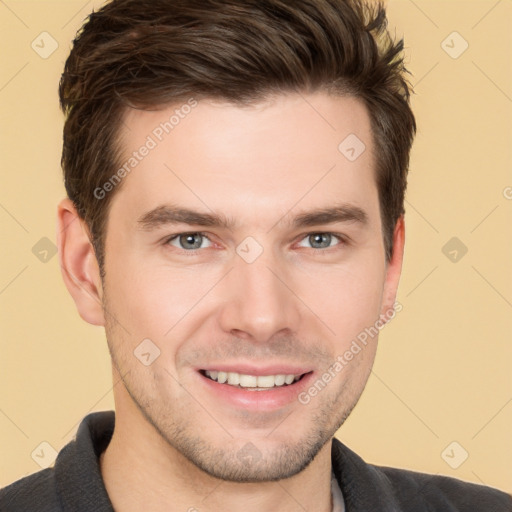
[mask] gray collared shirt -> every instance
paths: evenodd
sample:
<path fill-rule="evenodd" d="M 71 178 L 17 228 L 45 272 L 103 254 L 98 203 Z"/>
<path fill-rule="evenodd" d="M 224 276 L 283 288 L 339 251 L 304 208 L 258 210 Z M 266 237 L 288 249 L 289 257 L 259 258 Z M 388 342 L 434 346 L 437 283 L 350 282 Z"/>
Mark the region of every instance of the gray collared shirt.
<path fill-rule="evenodd" d="M 333 437 L 331 453 L 332 471 L 336 485 L 332 485 L 334 512 L 512 512 L 512 496 L 493 488 L 461 481 L 453 478 L 373 465 L 366 462 L 337 439 Z M 114 512 L 102 478 L 99 463 L 99 457 L 109 444 L 115 425 L 115 411 L 89 413 L 81 422 L 75 439 L 62 448 L 53 466 L 23 478 L 0 490 L 0 511 L 5 512 Z"/>

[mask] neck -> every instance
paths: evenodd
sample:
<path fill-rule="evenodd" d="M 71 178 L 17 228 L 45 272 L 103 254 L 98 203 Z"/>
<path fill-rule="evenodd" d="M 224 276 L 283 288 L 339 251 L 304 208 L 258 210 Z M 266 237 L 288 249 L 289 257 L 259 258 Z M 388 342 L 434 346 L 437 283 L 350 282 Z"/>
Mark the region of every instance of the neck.
<path fill-rule="evenodd" d="M 320 512 L 331 512 L 331 441 L 326 444 L 307 468 L 292 477 L 275 482 L 239 483 L 220 480 L 209 475 L 197 467 L 166 442 L 148 421 L 142 415 L 129 396 L 121 383 L 116 390 L 116 417 L 114 433 L 108 447 L 100 456 L 100 468 L 107 492 L 116 512 L 133 512 L 141 510 L 162 511 L 212 512 L 220 510 L 243 510 L 247 512 L 266 510 L 278 510 L 285 512 L 312 510 Z"/>

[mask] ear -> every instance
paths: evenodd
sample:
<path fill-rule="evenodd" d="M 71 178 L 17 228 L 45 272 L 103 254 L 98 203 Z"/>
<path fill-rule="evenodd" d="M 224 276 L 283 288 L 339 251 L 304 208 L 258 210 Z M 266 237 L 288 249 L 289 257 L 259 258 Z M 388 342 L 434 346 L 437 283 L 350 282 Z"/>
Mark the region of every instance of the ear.
<path fill-rule="evenodd" d="M 58 204 L 57 215 L 57 241 L 59 261 L 64 282 L 75 303 L 80 316 L 87 322 L 94 325 L 105 325 L 102 304 L 103 292 L 99 268 L 93 246 L 89 237 L 89 231 L 85 223 L 79 216 L 70 198 L 65 198 Z"/>
<path fill-rule="evenodd" d="M 404 216 L 401 214 L 395 225 L 393 236 L 393 249 L 391 259 L 387 264 L 386 277 L 383 292 L 383 298 L 381 310 L 381 314 L 389 316 L 390 311 L 394 309 L 396 297 L 402 266 L 404 252 L 405 236 L 405 227 Z"/>

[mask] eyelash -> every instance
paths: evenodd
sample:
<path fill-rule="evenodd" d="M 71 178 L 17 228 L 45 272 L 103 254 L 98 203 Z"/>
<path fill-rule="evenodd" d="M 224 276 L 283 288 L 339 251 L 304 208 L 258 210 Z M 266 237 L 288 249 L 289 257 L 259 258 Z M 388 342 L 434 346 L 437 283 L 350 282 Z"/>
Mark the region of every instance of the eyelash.
<path fill-rule="evenodd" d="M 314 248 L 309 248 L 318 253 L 328 253 L 332 250 L 340 246 L 348 245 L 347 237 L 341 234 L 332 232 L 323 232 L 312 232 L 304 234 L 299 240 L 300 241 L 304 240 L 304 239 L 313 235 L 329 235 L 333 236 L 339 240 L 338 244 L 334 246 L 320 249 Z M 170 245 L 170 242 L 177 239 L 181 236 L 192 235 L 200 235 L 208 240 L 213 243 L 206 232 L 182 232 L 170 236 L 165 239 L 164 244 L 166 246 Z M 178 248 L 173 246 L 176 249 L 189 256 L 193 256 L 199 251 L 204 249 L 195 249 L 187 250 Z"/>

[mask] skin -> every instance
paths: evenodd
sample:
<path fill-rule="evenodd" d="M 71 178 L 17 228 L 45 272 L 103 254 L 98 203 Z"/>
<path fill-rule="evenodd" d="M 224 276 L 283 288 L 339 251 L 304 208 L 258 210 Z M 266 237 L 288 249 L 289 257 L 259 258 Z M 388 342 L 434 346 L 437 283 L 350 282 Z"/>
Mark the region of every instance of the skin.
<path fill-rule="evenodd" d="M 84 321 L 105 327 L 112 360 L 116 422 L 112 440 L 100 459 L 101 472 L 115 511 L 234 510 L 331 511 L 331 439 L 360 398 L 373 364 L 378 338 L 374 338 L 307 405 L 294 398 L 280 407 L 234 405 L 207 386 L 197 369 L 228 364 L 268 365 L 272 363 L 296 365 L 313 372 L 314 381 L 347 349 L 358 334 L 393 309 L 401 269 L 404 241 L 403 217 L 395 225 L 393 258 L 386 263 L 369 117 L 365 107 L 358 99 L 317 94 L 284 94 L 244 108 L 217 101 L 203 100 L 126 176 L 115 191 L 109 214 L 106 239 L 105 279 L 102 283 L 87 229 L 67 198 L 58 205 L 59 255 L 65 283 Z M 161 226 L 151 231 L 141 229 L 137 219 L 150 210 L 168 202 L 206 213 L 219 212 L 238 222 L 233 229 L 178 224 Z M 127 158 L 175 110 L 175 105 L 159 111 L 127 111 L 122 135 Z M 296 214 L 337 203 L 355 205 L 366 212 L 367 222 L 348 221 L 296 229 L 289 224 Z M 367 147 L 353 163 L 337 149 L 341 141 L 353 132 Z M 148 338 L 160 349 L 160 356 L 147 367 L 133 354 L 139 343 Z M 248 236 L 254 238 L 264 251 L 250 264 L 235 251 Z M 190 253 L 191 242 L 170 236 L 182 233 L 205 233 L 208 238 L 198 237 L 199 249 Z M 237 456 L 248 443 L 258 451 L 250 461 Z M 310 236 L 319 233 L 337 233 L 323 245 Z"/>

